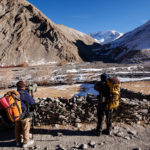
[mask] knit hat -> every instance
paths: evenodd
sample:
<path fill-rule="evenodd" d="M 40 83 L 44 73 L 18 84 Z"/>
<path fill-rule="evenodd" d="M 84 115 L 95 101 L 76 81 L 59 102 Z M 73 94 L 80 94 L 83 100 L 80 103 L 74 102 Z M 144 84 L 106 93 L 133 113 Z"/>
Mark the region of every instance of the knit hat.
<path fill-rule="evenodd" d="M 104 73 L 100 75 L 101 79 L 101 81 L 106 81 L 109 77 L 109 75 L 105 73 Z"/>
<path fill-rule="evenodd" d="M 19 83 L 18 81 L 16 85 L 18 89 L 20 89 L 26 87 L 25 83 L 23 81 L 19 81 Z"/>

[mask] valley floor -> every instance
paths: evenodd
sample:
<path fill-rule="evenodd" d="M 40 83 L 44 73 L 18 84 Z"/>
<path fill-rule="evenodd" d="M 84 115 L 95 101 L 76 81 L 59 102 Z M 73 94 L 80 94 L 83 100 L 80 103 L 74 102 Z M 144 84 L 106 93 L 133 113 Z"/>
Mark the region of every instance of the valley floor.
<path fill-rule="evenodd" d="M 130 125 L 118 123 L 114 124 L 114 128 L 111 136 L 103 135 L 99 137 L 95 136 L 95 135 L 91 130 L 95 128 L 96 124 L 91 125 L 85 124 L 80 124 L 76 127 L 67 125 L 63 126 L 57 125 L 53 126 L 39 127 L 34 127 L 34 134 L 35 144 L 29 149 L 34 149 L 47 150 L 45 149 L 54 150 L 60 149 L 69 150 L 76 150 L 81 149 L 82 146 L 88 147 L 89 150 L 137 150 L 150 150 L 150 125 Z M 53 86 L 40 86 L 35 94 L 35 98 L 56 97 L 61 97 L 70 98 L 74 95 L 85 94 L 90 92 L 96 94 L 93 88 L 94 84 L 85 84 L 85 81 L 93 81 L 98 80 L 99 76 L 103 71 L 103 68 L 101 72 L 98 66 L 95 70 L 90 74 L 89 75 L 89 70 L 82 66 L 78 69 L 83 74 L 81 75 L 76 71 L 76 66 L 69 66 L 68 70 L 62 69 L 61 67 L 57 70 L 47 68 L 46 67 L 44 71 L 50 70 L 48 75 L 44 77 L 45 73 L 42 69 L 40 73 L 38 68 L 25 68 L 15 68 L 11 70 L 5 68 L 6 72 L 0 71 L 0 75 L 2 76 L 2 81 L 5 81 L 6 73 L 13 73 L 11 81 L 12 85 L 15 85 L 15 82 L 21 79 L 26 80 L 33 81 L 30 79 L 34 79 L 35 84 L 40 78 L 42 82 L 45 81 L 52 81 L 53 78 L 55 83 L 55 81 L 64 81 L 66 76 L 68 76 L 67 84 L 69 81 L 75 81 L 80 79 L 84 79 L 80 84 Z M 10 149 L 15 150 L 23 149 L 21 148 L 16 148 L 14 140 L 14 134 L 12 129 L 0 131 L 0 150 L 5 150 Z M 150 94 L 150 81 L 134 81 L 135 78 L 131 78 L 132 82 L 122 82 L 122 88 L 126 88 L 133 91 L 138 92 L 145 94 Z M 116 68 L 107 68 L 107 73 L 114 71 L 114 73 L 119 69 L 120 75 L 120 77 L 124 77 L 125 79 L 132 75 L 134 71 L 131 70 L 131 75 L 129 72 L 132 67 L 126 68 L 126 73 L 121 74 L 120 69 L 124 72 L 124 68 Z M 134 73 L 136 78 L 138 73 L 138 79 L 142 79 L 143 76 L 149 78 L 150 78 L 149 73 L 150 75 L 149 67 L 146 72 Z M 0 90 L 0 98 L 1 96 L 11 89 L 4 90 Z M 91 78 L 94 79 L 96 74 L 96 80 L 91 80 Z M 17 79 L 12 83 L 14 78 Z M 85 79 L 82 77 L 86 77 Z M 69 83 L 75 83 L 71 82 Z"/>
<path fill-rule="evenodd" d="M 75 84 L 71 85 L 63 85 L 55 86 L 43 87 L 45 86 L 38 87 L 38 89 L 36 93 L 34 94 L 35 98 L 44 98 L 48 97 L 55 98 L 59 97 L 70 98 L 74 96 L 75 95 L 86 95 L 88 93 L 95 94 L 99 94 L 93 89 L 94 85 L 92 84 Z M 144 94 L 149 95 L 150 93 L 150 81 L 134 81 L 132 82 L 122 82 L 121 87 L 136 92 L 140 92 Z M 0 95 L 2 96 L 8 91 L 12 89 L 7 89 L 5 90 L 0 90 Z"/>

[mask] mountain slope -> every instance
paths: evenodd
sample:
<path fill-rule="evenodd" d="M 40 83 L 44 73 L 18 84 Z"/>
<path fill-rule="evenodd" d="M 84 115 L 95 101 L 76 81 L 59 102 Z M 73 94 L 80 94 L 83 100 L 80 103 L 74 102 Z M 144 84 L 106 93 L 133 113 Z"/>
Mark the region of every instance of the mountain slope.
<path fill-rule="evenodd" d="M 70 34 L 63 32 L 59 25 L 54 24 L 53 22 L 46 17 L 37 9 L 31 4 L 24 0 L 0 0 L 0 24 L 1 22 L 0 31 L 0 66 L 4 66 L 17 65 L 21 64 L 26 63 L 30 65 L 45 64 L 58 61 L 65 60 L 68 62 L 80 62 L 84 60 L 89 61 L 90 57 L 87 55 L 84 56 L 82 53 L 86 54 L 87 52 L 89 55 L 94 44 L 99 47 L 101 45 L 97 45 L 96 41 L 90 37 L 84 36 L 79 37 L 74 39 L 74 37 L 70 38 Z M 87 40 L 85 39 L 90 38 Z"/>
<path fill-rule="evenodd" d="M 150 63 L 150 25 L 150 21 L 148 21 L 148 22 L 141 26 L 137 28 L 132 31 L 125 34 L 120 38 L 109 44 L 104 45 L 101 50 L 100 52 L 101 54 L 102 55 L 109 58 L 113 61 L 121 63 L 146 63 L 144 64 Z"/>
<path fill-rule="evenodd" d="M 101 44 L 106 44 L 111 42 L 121 37 L 123 34 L 119 32 L 112 30 L 108 31 L 102 31 L 94 33 L 93 33 L 88 34 L 95 39 Z"/>

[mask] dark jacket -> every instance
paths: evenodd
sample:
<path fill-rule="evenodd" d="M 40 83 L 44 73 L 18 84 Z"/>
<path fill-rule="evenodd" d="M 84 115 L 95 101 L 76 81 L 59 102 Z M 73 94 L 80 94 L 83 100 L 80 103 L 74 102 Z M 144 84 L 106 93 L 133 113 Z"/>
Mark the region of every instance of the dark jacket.
<path fill-rule="evenodd" d="M 21 105 L 23 113 L 26 113 L 26 117 L 30 117 L 29 114 L 31 111 L 30 107 L 31 108 L 35 103 L 35 100 L 31 97 L 27 91 L 22 89 L 20 89 L 16 90 L 20 93 Z"/>
<path fill-rule="evenodd" d="M 97 83 L 96 83 L 94 87 L 95 90 L 99 92 L 99 94 L 98 98 L 100 101 L 101 103 L 102 101 L 102 99 L 105 98 L 105 103 L 109 103 L 108 102 L 110 98 L 110 91 L 108 86 L 106 82 L 101 81 Z"/>

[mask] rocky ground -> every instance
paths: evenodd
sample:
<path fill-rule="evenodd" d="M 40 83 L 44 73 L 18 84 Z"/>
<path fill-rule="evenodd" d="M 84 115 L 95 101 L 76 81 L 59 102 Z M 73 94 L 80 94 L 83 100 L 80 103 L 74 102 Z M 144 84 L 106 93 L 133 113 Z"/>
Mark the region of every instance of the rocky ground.
<path fill-rule="evenodd" d="M 132 126 L 126 124 L 122 124 L 118 123 L 119 124 L 114 124 L 114 127 L 112 131 L 112 135 L 110 136 L 104 134 L 99 137 L 95 136 L 93 132 L 91 131 L 96 125 L 97 124 L 92 124 L 90 125 L 86 124 L 82 124 L 80 127 L 66 126 L 68 125 L 61 127 L 63 126 L 55 125 L 54 127 L 48 126 L 46 127 L 34 128 L 34 138 L 35 142 L 33 146 L 25 149 L 54 150 L 79 150 L 83 149 L 94 150 L 100 150 L 98 149 L 105 150 L 150 150 L 150 126 L 143 126 L 135 124 Z M 16 148 L 15 145 L 13 133 L 13 130 L 7 130 L 2 132 L 1 131 L 0 142 L 0 149 L 5 150 L 10 149 L 15 150 L 23 149 L 21 148 Z"/>
<path fill-rule="evenodd" d="M 37 83 L 40 85 L 55 85 L 52 87 L 40 87 L 35 95 L 38 108 L 35 114 L 36 118 L 34 124 L 34 134 L 35 144 L 27 149 L 36 149 L 63 150 L 92 149 L 97 150 L 101 149 L 104 150 L 108 149 L 113 150 L 150 150 L 150 143 L 149 145 L 150 137 L 150 108 L 149 85 L 149 81 L 136 81 L 136 79 L 149 78 L 149 67 L 135 66 L 124 66 L 112 64 L 108 66 L 98 63 L 84 63 L 82 64 L 71 64 L 64 66 L 47 66 L 16 68 L 4 68 L 0 70 L 0 75 L 2 82 L 0 86 L 2 88 L 5 86 L 14 86 L 18 80 L 22 79 L 32 83 Z M 70 85 L 80 83 L 82 85 L 91 80 L 93 84 L 95 80 L 99 80 L 99 75 L 105 71 L 111 75 L 118 75 L 120 79 L 129 78 L 133 82 L 122 82 L 124 87 L 133 91 L 122 90 L 120 105 L 117 111 L 114 111 L 114 120 L 112 134 L 111 136 L 104 135 L 97 137 L 91 130 L 95 128 L 97 120 L 96 117 L 96 103 L 92 103 L 83 96 L 71 98 L 73 95 L 81 90 L 84 91 L 80 86 L 76 87 Z M 0 149 L 22 149 L 15 147 L 13 129 L 1 128 L 0 141 Z M 68 83 L 66 87 L 65 91 L 59 90 L 64 88 L 62 85 Z M 6 91 L 1 90 L 0 95 L 3 95 L 8 89 Z M 55 86 L 60 84 L 58 90 Z M 6 80 L 6 76 L 11 78 Z M 136 92 L 142 92 L 142 94 Z M 65 97 L 63 98 L 57 98 L 59 97 Z M 1 120 L 1 125 L 3 124 Z"/>
<path fill-rule="evenodd" d="M 122 90 L 121 93 L 120 107 L 114 111 L 113 116 L 113 128 L 111 136 L 105 135 L 105 131 L 99 138 L 92 131 L 96 126 L 97 119 L 96 118 L 96 102 L 93 96 L 89 95 L 88 97 L 75 97 L 71 99 L 54 98 L 40 99 L 36 99 L 37 107 L 35 115 L 34 129 L 33 131 L 34 135 L 35 143 L 32 147 L 26 149 L 40 149 L 47 150 L 45 149 L 56 150 L 76 150 L 80 149 L 99 150 L 99 149 L 106 150 L 150 150 L 150 125 L 149 127 L 150 119 L 150 96 L 125 90 Z M 16 148 L 14 140 L 13 129 L 9 130 L 4 128 L 1 130 L 0 145 L 0 149 L 22 149 L 20 148 Z M 105 125 L 104 123 L 103 129 L 105 129 Z"/>

